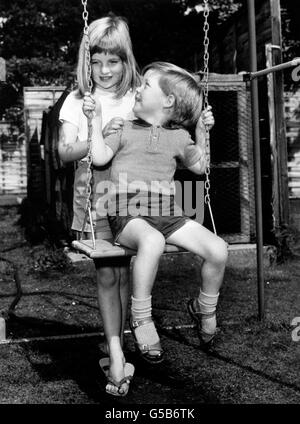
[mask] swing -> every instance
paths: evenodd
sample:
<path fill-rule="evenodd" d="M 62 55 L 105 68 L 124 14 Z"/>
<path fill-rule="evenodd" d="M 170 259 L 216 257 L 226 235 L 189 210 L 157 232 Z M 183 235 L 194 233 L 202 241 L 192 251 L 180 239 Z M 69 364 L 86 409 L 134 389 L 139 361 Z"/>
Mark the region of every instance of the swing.
<path fill-rule="evenodd" d="M 95 238 L 95 234 L 91 209 L 92 185 L 92 156 L 91 149 L 92 127 L 92 118 L 87 118 L 88 122 L 88 136 L 87 141 L 88 145 L 87 164 L 87 177 L 86 190 L 87 194 L 84 219 L 79 240 L 71 241 L 74 248 L 92 259 L 128 256 L 134 256 L 137 252 L 124 246 L 114 245 L 108 241 Z M 209 27 L 208 19 L 209 15 L 209 11 L 208 0 L 204 0 L 204 24 L 203 28 L 204 34 L 204 54 L 203 99 L 204 109 L 208 108 L 208 65 L 209 55 L 208 51 L 209 41 L 208 33 Z M 214 232 L 216 235 L 216 231 L 210 201 L 210 154 L 209 131 L 206 126 L 206 135 L 205 140 L 207 160 L 207 167 L 205 171 L 205 181 L 204 188 L 205 190 L 204 203 L 208 208 Z M 84 21 L 84 28 L 83 32 L 85 39 L 85 48 L 87 67 L 87 73 L 88 89 L 90 93 L 92 89 L 91 69 L 90 58 L 88 26 L 88 21 L 87 0 L 82 0 L 83 10 L 82 16 Z M 185 252 L 185 250 L 174 245 L 170 244 L 166 244 L 164 253 L 172 253 Z M 85 228 L 88 217 L 90 223 L 92 239 L 84 239 Z"/>

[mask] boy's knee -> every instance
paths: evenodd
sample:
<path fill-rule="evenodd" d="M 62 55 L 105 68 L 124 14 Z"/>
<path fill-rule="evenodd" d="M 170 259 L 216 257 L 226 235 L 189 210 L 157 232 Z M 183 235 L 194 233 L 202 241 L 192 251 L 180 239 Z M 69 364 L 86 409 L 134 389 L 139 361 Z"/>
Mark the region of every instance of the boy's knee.
<path fill-rule="evenodd" d="M 142 246 L 141 246 L 144 251 L 148 251 L 152 256 L 155 252 L 157 255 L 161 255 L 163 253 L 165 245 L 165 239 L 163 235 L 161 233 L 157 232 L 158 233 L 152 233 L 145 236 L 143 240 Z"/>
<path fill-rule="evenodd" d="M 228 258 L 228 249 L 227 244 L 223 239 L 219 238 L 218 237 L 218 241 L 216 243 L 214 251 L 214 260 L 218 263 L 225 266 Z"/>

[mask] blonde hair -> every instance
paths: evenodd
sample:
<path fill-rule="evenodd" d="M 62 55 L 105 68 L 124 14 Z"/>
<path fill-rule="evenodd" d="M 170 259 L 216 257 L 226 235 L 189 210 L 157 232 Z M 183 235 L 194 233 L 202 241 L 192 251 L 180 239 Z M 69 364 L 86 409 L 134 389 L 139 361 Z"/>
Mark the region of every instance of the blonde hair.
<path fill-rule="evenodd" d="M 140 83 L 140 78 L 133 52 L 131 40 L 127 23 L 123 18 L 111 14 L 96 20 L 89 25 L 88 36 L 90 55 L 91 56 L 96 52 L 101 53 L 101 52 L 118 55 L 121 58 L 123 66 L 123 74 L 119 83 L 116 87 L 116 98 L 120 98 L 125 95 L 129 89 L 135 89 Z M 87 75 L 86 41 L 87 43 L 86 35 L 83 35 L 80 45 L 78 57 L 77 70 L 77 80 L 79 96 L 83 96 L 84 92 L 89 91 Z"/>
<path fill-rule="evenodd" d="M 203 97 L 202 90 L 195 76 L 194 76 L 186 70 L 168 62 L 153 62 L 145 67 L 142 72 L 143 76 L 147 71 L 151 70 L 159 75 L 159 86 L 165 95 L 173 95 L 175 99 L 172 114 L 169 121 L 169 125 L 181 125 L 188 128 L 195 126 L 200 116 L 202 111 Z"/>

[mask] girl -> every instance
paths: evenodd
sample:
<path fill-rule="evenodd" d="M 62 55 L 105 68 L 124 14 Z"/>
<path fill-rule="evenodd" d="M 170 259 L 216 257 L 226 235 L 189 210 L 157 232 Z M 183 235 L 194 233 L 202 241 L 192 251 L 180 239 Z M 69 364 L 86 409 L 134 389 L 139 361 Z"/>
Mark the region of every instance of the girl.
<path fill-rule="evenodd" d="M 135 90 L 140 83 L 140 79 L 132 49 L 128 26 L 122 18 L 112 15 L 93 21 L 89 26 L 89 41 L 91 64 L 92 92 L 95 97 L 102 105 L 102 132 L 105 137 L 115 132 L 123 126 L 124 120 L 132 117 L 132 110 L 134 103 Z M 106 387 L 107 392 L 114 395 L 126 395 L 129 388 L 128 372 L 132 376 L 133 371 L 125 361 L 122 346 L 128 299 L 128 281 L 129 259 L 119 257 L 117 261 L 112 259 L 100 263 L 95 259 L 99 309 L 102 316 L 107 349 L 109 356 L 109 381 Z M 86 156 L 88 151 L 87 138 L 87 120 L 82 111 L 83 97 L 84 92 L 88 89 L 85 40 L 83 35 L 79 50 L 77 69 L 77 76 L 78 88 L 69 94 L 60 111 L 61 128 L 58 149 L 61 159 L 65 162 L 78 161 L 78 166 L 75 173 L 74 186 L 73 215 L 72 229 L 79 235 L 83 224 L 86 199 L 87 163 Z M 95 234 L 97 238 L 110 240 L 112 236 L 106 214 L 102 213 L 96 213 L 96 204 L 99 211 L 104 211 L 101 207 L 101 195 L 98 188 L 101 182 L 109 179 L 109 165 L 93 168 L 92 210 L 95 226 Z M 88 223 L 84 231 L 87 238 L 91 238 L 91 230 Z"/>
<path fill-rule="evenodd" d="M 97 117 L 93 120 L 92 156 L 95 165 L 102 165 L 113 159 L 111 169 L 111 196 L 108 210 L 111 227 L 116 242 L 137 250 L 133 268 L 133 291 L 130 326 L 135 339 L 137 348 L 143 358 L 150 362 L 161 362 L 163 353 L 151 314 L 151 295 L 160 257 L 164 250 L 165 241 L 179 246 L 200 256 L 203 260 L 201 271 L 201 285 L 199 295 L 188 303 L 188 310 L 196 322 L 200 341 L 207 346 L 213 340 L 216 329 L 216 307 L 227 259 L 227 246 L 223 240 L 198 223 L 186 217 L 174 200 L 174 176 L 177 160 L 181 160 L 187 168 L 198 174 L 204 173 L 206 166 L 205 141 L 205 124 L 213 125 L 213 118 L 210 111 L 206 111 L 201 119 L 202 97 L 201 89 L 193 76 L 181 68 L 165 62 L 157 62 L 146 67 L 142 86 L 138 88 L 133 111 L 138 119 L 133 121 L 127 121 L 119 131 L 103 140 L 100 129 L 101 125 L 101 104 L 97 103 L 87 94 L 84 99 L 84 112 L 88 115 L 93 111 Z M 195 127 L 196 143 L 192 141 L 186 127 Z"/>

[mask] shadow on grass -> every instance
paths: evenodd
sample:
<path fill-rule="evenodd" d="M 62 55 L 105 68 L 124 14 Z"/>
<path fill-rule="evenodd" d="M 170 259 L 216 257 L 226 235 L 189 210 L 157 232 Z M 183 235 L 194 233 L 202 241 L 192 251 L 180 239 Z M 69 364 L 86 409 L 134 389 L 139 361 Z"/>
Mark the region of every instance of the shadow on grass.
<path fill-rule="evenodd" d="M 59 321 L 46 319 L 47 318 L 38 318 L 26 316 L 18 316 L 11 313 L 6 321 L 7 335 L 13 335 L 12 340 L 25 338 L 28 339 L 36 337 L 41 337 L 39 338 L 72 335 L 79 335 L 77 334 L 87 335 L 87 333 L 94 333 L 98 331 L 95 327 L 81 326 L 67 324 Z M 99 333 L 100 338 L 100 329 L 98 329 Z"/>
<path fill-rule="evenodd" d="M 219 352 L 213 347 L 207 350 L 203 350 L 199 345 L 188 340 L 186 336 L 183 335 L 181 331 L 177 329 L 168 330 L 161 328 L 159 330 L 161 334 L 170 339 L 178 342 L 199 351 L 204 352 L 209 356 L 239 368 L 263 378 L 273 383 L 279 384 L 280 386 L 288 388 L 300 393 L 300 387 L 295 384 L 287 382 L 272 376 L 260 370 L 256 369 L 251 366 L 242 364 L 242 363 L 235 360 L 226 356 Z"/>

